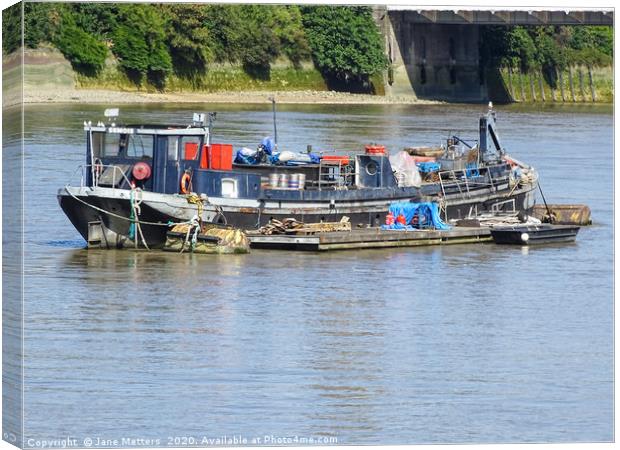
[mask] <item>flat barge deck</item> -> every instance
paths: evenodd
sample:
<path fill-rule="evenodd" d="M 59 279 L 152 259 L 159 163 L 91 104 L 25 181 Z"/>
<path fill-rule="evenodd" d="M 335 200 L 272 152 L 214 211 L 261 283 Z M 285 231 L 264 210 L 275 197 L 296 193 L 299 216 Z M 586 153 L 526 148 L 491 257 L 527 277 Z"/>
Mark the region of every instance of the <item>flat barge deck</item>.
<path fill-rule="evenodd" d="M 248 233 L 251 248 L 290 250 L 313 251 L 323 251 L 401 247 L 407 247 L 439 245 L 493 242 L 489 227 L 456 227 L 449 230 L 383 230 L 379 228 L 370 228 L 347 231 L 326 232 L 307 235 L 292 234 L 265 235 L 254 233 Z"/>

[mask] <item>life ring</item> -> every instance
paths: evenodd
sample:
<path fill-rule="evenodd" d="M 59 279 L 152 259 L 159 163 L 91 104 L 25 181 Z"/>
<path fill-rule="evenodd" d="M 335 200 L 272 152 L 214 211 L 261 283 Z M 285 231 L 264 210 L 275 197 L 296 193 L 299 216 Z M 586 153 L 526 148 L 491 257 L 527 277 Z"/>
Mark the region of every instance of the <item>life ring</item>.
<path fill-rule="evenodd" d="M 189 174 L 190 173 L 185 172 L 182 177 L 180 183 L 180 187 L 181 193 L 185 194 L 189 194 L 191 190 L 191 178 Z"/>

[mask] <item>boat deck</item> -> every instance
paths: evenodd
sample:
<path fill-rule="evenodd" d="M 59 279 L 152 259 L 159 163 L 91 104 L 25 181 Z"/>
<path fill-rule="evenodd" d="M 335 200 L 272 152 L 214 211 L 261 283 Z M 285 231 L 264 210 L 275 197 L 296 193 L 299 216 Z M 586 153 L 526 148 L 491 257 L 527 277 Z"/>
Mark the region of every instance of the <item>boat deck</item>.
<path fill-rule="evenodd" d="M 356 249 L 362 249 L 440 245 L 493 242 L 489 228 L 481 227 L 455 227 L 449 230 L 384 230 L 377 228 L 358 229 L 350 231 L 328 232 L 309 235 L 291 234 L 265 235 L 248 232 L 251 248 L 312 251 L 326 251 Z"/>

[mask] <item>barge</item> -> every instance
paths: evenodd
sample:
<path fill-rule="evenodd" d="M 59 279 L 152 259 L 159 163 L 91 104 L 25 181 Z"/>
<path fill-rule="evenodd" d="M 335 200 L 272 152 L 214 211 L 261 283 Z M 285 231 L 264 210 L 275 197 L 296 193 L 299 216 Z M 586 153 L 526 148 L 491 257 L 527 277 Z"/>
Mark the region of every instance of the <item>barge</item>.
<path fill-rule="evenodd" d="M 508 155 L 500 142 L 496 127 L 496 114 L 491 108 L 478 119 L 478 139 L 467 141 L 457 136 L 448 137 L 437 157 L 418 157 L 402 150 L 391 154 L 382 146 L 368 145 L 361 151 L 353 151 L 345 155 L 321 155 L 280 151 L 264 140 L 256 151 L 240 150 L 234 156 L 232 145 L 212 142 L 212 115 L 195 114 L 192 123 L 179 125 L 119 124 L 118 109 L 106 110 L 105 119 L 96 123 L 85 122 L 86 148 L 80 185 L 60 187 L 57 196 L 60 206 L 73 225 L 88 243 L 97 239 L 108 247 L 134 247 L 137 242 L 153 248 L 163 247 L 170 226 L 198 220 L 203 223 L 221 224 L 253 231 L 273 220 L 293 218 L 305 223 L 338 222 L 347 216 L 353 229 L 377 227 L 384 223 L 389 205 L 395 202 L 432 202 L 437 204 L 443 221 L 475 216 L 481 213 L 508 210 L 530 213 L 535 204 L 538 176 L 536 170 Z"/>

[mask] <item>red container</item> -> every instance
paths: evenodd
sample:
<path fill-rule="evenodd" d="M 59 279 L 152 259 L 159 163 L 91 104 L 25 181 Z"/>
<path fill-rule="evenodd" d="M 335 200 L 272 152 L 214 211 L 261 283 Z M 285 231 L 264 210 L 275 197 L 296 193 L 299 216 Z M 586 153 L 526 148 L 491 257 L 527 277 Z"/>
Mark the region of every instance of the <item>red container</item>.
<path fill-rule="evenodd" d="M 209 153 L 209 148 L 210 147 L 205 144 L 203 147 L 202 154 L 201 152 L 200 167 L 202 169 L 208 169 L 209 167 L 209 161 L 208 157 Z"/>
<path fill-rule="evenodd" d="M 186 160 L 193 160 L 197 159 L 198 147 L 198 143 L 188 142 L 186 142 L 185 145 L 183 159 Z"/>
<path fill-rule="evenodd" d="M 368 154 L 377 154 L 384 155 L 386 152 L 385 146 L 379 145 L 366 145 L 365 148 L 365 153 Z"/>
<path fill-rule="evenodd" d="M 339 164 L 345 165 L 349 164 L 350 160 L 349 156 L 343 155 L 345 156 L 333 155 L 325 155 L 321 157 L 324 162 L 332 162 L 335 164 L 341 163 Z"/>
<path fill-rule="evenodd" d="M 232 170 L 233 154 L 233 146 L 230 144 L 221 144 L 213 143 L 209 146 L 205 146 L 201 160 L 200 167 L 203 168 L 209 168 L 215 170 Z"/>

